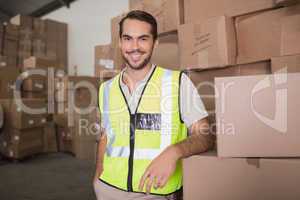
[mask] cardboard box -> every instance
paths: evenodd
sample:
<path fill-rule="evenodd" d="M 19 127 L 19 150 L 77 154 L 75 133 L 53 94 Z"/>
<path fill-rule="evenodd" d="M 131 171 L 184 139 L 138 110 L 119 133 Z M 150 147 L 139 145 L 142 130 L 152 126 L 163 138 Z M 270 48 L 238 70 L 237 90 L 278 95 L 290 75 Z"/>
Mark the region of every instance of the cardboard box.
<path fill-rule="evenodd" d="M 3 126 L 4 120 L 4 114 L 3 109 L 1 103 L 0 106 L 0 131 Z M 1 130 L 0 132 L 1 134 Z"/>
<path fill-rule="evenodd" d="M 250 0 L 252 1 L 244 0 L 214 0 L 210 1 L 202 0 L 184 0 L 184 5 L 185 23 L 197 22 L 201 22 L 206 20 L 209 18 L 222 15 L 225 15 L 229 17 L 233 17 L 247 14 L 255 12 L 274 8 L 275 4 L 273 0 Z"/>
<path fill-rule="evenodd" d="M 21 94 L 21 98 L 23 98 L 28 99 L 26 98 L 33 99 L 47 99 L 48 97 L 47 93 L 46 92 L 36 91 L 22 91 Z"/>
<path fill-rule="evenodd" d="M 160 36 L 158 39 L 159 43 L 158 44 L 155 48 L 152 55 L 151 62 L 162 67 L 175 70 L 181 70 L 181 67 L 179 57 L 179 50 L 178 37 L 177 33 L 174 33 L 163 36 Z"/>
<path fill-rule="evenodd" d="M 18 43 L 19 47 L 18 56 L 17 60 L 18 68 L 23 68 L 23 61 L 31 56 L 32 47 L 32 43 L 31 40 L 19 40 L 19 45 Z"/>
<path fill-rule="evenodd" d="M 75 157 L 81 160 L 95 161 L 96 157 L 96 152 L 95 150 L 97 147 L 96 139 L 90 139 L 86 140 L 75 140 L 74 143 L 74 149 Z"/>
<path fill-rule="evenodd" d="M 240 76 L 244 76 L 264 74 L 270 74 L 270 62 L 261 62 L 257 63 L 254 63 L 242 65 L 232 66 L 224 68 L 213 69 L 198 71 L 187 71 L 186 73 L 196 87 L 204 105 L 209 115 L 208 118 L 210 126 L 211 133 L 216 134 L 216 130 L 217 126 L 215 112 L 215 102 L 218 97 L 219 99 L 219 93 L 215 91 L 215 83 L 214 81 L 216 77 Z M 197 108 L 197 105 L 194 106 Z"/>
<path fill-rule="evenodd" d="M 3 40 L 4 34 L 0 32 L 0 53 L 3 54 Z M 1 26 L 1 25 L 0 24 L 0 26 Z"/>
<path fill-rule="evenodd" d="M 57 58 L 58 66 L 66 71 L 68 71 L 68 25 L 65 23 L 57 22 L 58 32 L 57 38 L 58 40 L 57 47 Z"/>
<path fill-rule="evenodd" d="M 80 106 L 96 105 L 97 103 L 97 95 L 100 84 L 100 82 L 99 78 L 84 76 L 67 76 L 58 81 L 56 81 L 56 87 L 55 100 L 58 102 L 69 102 L 73 97 L 75 105 Z"/>
<path fill-rule="evenodd" d="M 0 24 L 0 34 L 2 35 L 4 32 L 4 28 L 3 24 Z"/>
<path fill-rule="evenodd" d="M 99 131 L 96 126 L 98 113 L 96 108 L 89 113 L 90 114 L 84 115 L 77 113 L 76 116 L 75 129 L 75 133 L 73 138 L 74 152 L 76 158 L 84 160 L 94 161 L 96 156 L 95 151 L 97 147 L 96 139 L 99 133 Z"/>
<path fill-rule="evenodd" d="M 0 99 L 7 98 L 13 98 L 14 94 L 14 89 L 15 91 L 16 85 L 15 80 L 11 80 L 3 79 L 5 80 L 0 80 Z"/>
<path fill-rule="evenodd" d="M 113 49 L 110 44 L 106 45 L 101 45 L 95 46 L 95 67 L 101 67 L 104 69 L 112 70 L 115 69 L 114 63 L 113 60 Z"/>
<path fill-rule="evenodd" d="M 156 18 L 158 25 L 158 32 L 159 34 L 174 31 L 176 31 L 179 25 L 184 23 L 184 11 L 183 0 L 139 0 L 141 1 L 130 2 L 130 10 L 142 10 L 147 12 L 151 14 Z"/>
<path fill-rule="evenodd" d="M 76 111 L 80 111 L 81 109 L 79 108 L 75 109 L 74 106 L 70 106 L 69 102 L 56 102 L 55 105 L 55 113 L 53 117 L 53 121 L 59 126 L 64 127 L 74 127 L 75 125 L 75 121 Z"/>
<path fill-rule="evenodd" d="M 74 149 L 72 140 L 72 136 L 74 132 L 74 128 L 70 128 L 66 127 L 57 126 L 57 130 L 58 144 L 58 148 L 59 152 L 66 152 L 74 154 Z"/>
<path fill-rule="evenodd" d="M 102 68 L 100 67 L 96 67 L 95 70 L 95 77 L 100 78 L 101 81 L 109 80 L 111 78 L 115 76 L 119 73 L 120 73 L 120 70 L 102 70 Z"/>
<path fill-rule="evenodd" d="M 5 115 L 6 122 L 5 126 L 20 130 L 23 129 L 38 127 L 44 126 L 46 124 L 48 115 L 47 112 L 47 105 L 45 99 L 21 99 L 22 103 L 28 108 L 26 109 L 15 100 L 17 99 L 1 99 L 0 102 L 3 107 Z M 42 109 L 40 108 L 45 108 L 45 113 L 40 114 L 32 113 L 37 111 L 37 109 Z M 30 109 L 32 110 L 27 110 Z"/>
<path fill-rule="evenodd" d="M 28 70 L 24 69 L 20 77 L 22 77 L 22 91 L 38 92 L 42 92 L 47 93 L 48 88 L 48 84 L 49 80 L 53 80 L 54 82 L 54 77 L 51 77 L 47 69 L 43 68 L 36 68 L 34 69 L 28 68 Z"/>
<path fill-rule="evenodd" d="M 278 73 L 282 72 L 287 73 L 295 73 L 300 72 L 300 53 L 299 55 L 295 55 L 278 57 L 273 57 L 271 60 L 271 65 L 272 73 Z"/>
<path fill-rule="evenodd" d="M 211 18 L 201 23 L 185 24 L 180 26 L 178 30 L 179 40 L 180 54 L 180 58 L 181 66 L 187 69 L 202 69 L 222 67 L 230 65 L 234 65 L 236 62 L 236 37 L 234 28 L 233 19 L 223 16 Z"/>
<path fill-rule="evenodd" d="M 56 61 L 59 68 L 63 69 L 68 72 L 68 50 L 67 52 L 68 44 L 68 27 L 66 23 L 64 23 L 52 20 L 47 19 L 46 21 L 45 19 L 46 29 L 46 57 L 48 58 Z"/>
<path fill-rule="evenodd" d="M 7 60 L 6 56 L 4 56 L 0 55 L 0 68 L 7 66 Z"/>
<path fill-rule="evenodd" d="M 68 107 L 67 103 L 63 102 L 57 102 L 56 112 L 53 116 L 53 119 L 56 125 L 57 124 L 59 126 L 64 127 L 68 127 L 68 122 L 69 114 L 73 114 L 74 113 L 69 113 L 68 111 Z M 58 107 L 60 107 L 60 110 L 58 110 Z"/>
<path fill-rule="evenodd" d="M 1 153 L 5 155 L 7 157 L 15 159 L 21 159 L 38 153 L 42 153 L 43 151 L 43 129 L 41 128 L 33 128 L 31 129 L 27 129 L 20 131 L 21 130 L 10 129 L 9 132 L 9 138 L 5 139 L 1 138 L 0 143 L 0 149 Z"/>
<path fill-rule="evenodd" d="M 99 112 L 98 107 L 94 106 L 86 113 L 74 112 L 74 122 L 75 132 L 74 139 L 87 140 L 95 140 L 97 135 L 99 134 L 99 130 L 97 125 L 95 124 L 99 124 L 99 117 L 100 113 Z"/>
<path fill-rule="evenodd" d="M 43 76 L 36 75 L 32 75 L 24 80 L 22 84 L 22 89 L 23 91 L 38 92 L 47 92 L 47 77 Z"/>
<path fill-rule="evenodd" d="M 33 57 L 30 57 L 24 60 L 24 69 L 41 68 L 58 67 L 56 66 L 56 62 L 57 61 L 53 60 L 46 58 L 42 58 L 31 56 Z"/>
<path fill-rule="evenodd" d="M 236 20 L 237 44 L 238 50 L 237 64 L 255 62 L 264 60 L 268 60 L 272 57 L 280 56 L 281 52 L 281 43 L 282 21 L 285 17 L 292 16 L 299 14 L 300 9 L 300 5 L 296 6 L 288 7 L 283 8 L 255 14 L 238 17 L 237 16 Z"/>
<path fill-rule="evenodd" d="M 114 65 L 116 69 L 122 69 L 125 67 L 125 63 L 121 54 L 121 52 L 119 46 L 119 23 L 123 17 L 125 17 L 127 13 L 122 13 L 122 14 L 111 19 L 111 46 L 113 50 L 113 59 Z"/>
<path fill-rule="evenodd" d="M 33 30 L 32 27 L 21 27 L 23 26 L 19 27 L 19 39 L 22 40 L 29 40 L 31 41 L 34 36 Z"/>
<path fill-rule="evenodd" d="M 0 54 L 4 53 L 3 52 L 3 46 L 4 32 L 4 27 L 1 23 L 0 25 Z"/>
<path fill-rule="evenodd" d="M 35 37 L 39 37 L 43 38 L 45 37 L 46 29 L 46 25 L 45 21 L 39 18 L 33 18 L 33 27 L 34 35 Z"/>
<path fill-rule="evenodd" d="M 55 124 L 53 122 L 49 122 L 45 125 L 44 129 L 43 142 L 44 152 L 48 153 L 57 152 L 58 152 L 57 142 L 56 131 Z"/>
<path fill-rule="evenodd" d="M 125 17 L 127 13 L 123 13 L 117 16 L 112 18 L 111 21 L 111 44 L 112 48 L 116 48 L 118 47 L 119 39 L 119 23 L 123 17 Z"/>
<path fill-rule="evenodd" d="M 10 19 L 10 23 L 17 26 L 26 27 L 31 29 L 33 26 L 33 18 L 29 16 L 19 14 Z"/>
<path fill-rule="evenodd" d="M 1 67 L 0 70 L 0 98 L 12 98 L 14 89 L 16 86 L 16 80 L 20 73 L 18 69 L 14 67 L 11 67 L 7 66 L 5 67 Z"/>
<path fill-rule="evenodd" d="M 92 131 L 91 130 L 89 126 L 86 130 L 85 128 L 90 125 L 94 125 L 93 123 L 98 120 L 97 115 L 95 114 L 98 109 L 95 105 L 89 107 L 81 108 L 80 107 L 74 108 L 74 105 L 73 107 L 69 104 L 65 102 L 59 102 L 57 103 L 56 104 L 56 112 L 53 116 L 53 120 L 58 126 L 65 127 L 78 127 L 82 126 L 82 130 L 80 130 L 81 132 L 77 131 L 80 129 L 76 129 L 76 133 L 73 133 L 80 136 L 83 135 L 90 135 L 85 133 L 88 131 Z"/>
<path fill-rule="evenodd" d="M 32 44 L 32 55 L 38 57 L 46 57 L 46 42 L 45 38 L 41 37 L 33 37 Z"/>
<path fill-rule="evenodd" d="M 114 55 L 115 51 L 112 47 L 111 45 L 97 45 L 99 46 L 95 46 L 95 76 L 101 78 L 110 78 L 117 74 L 119 72 L 119 68 L 120 66 L 115 65 L 114 60 Z"/>
<path fill-rule="evenodd" d="M 295 200 L 299 199 L 300 193 L 297 184 L 300 178 L 300 174 L 297 169 L 300 165 L 300 159 L 278 159 L 232 158 L 227 158 L 225 159 L 217 157 L 216 153 L 208 153 L 199 155 L 184 159 L 183 164 L 184 175 L 183 178 L 183 191 L 185 200 L 197 200 L 201 199 L 218 200 L 238 200 L 242 199 L 247 200 L 280 200 L 284 199 Z M 230 184 L 228 184 L 228 180 L 230 180 Z"/>
<path fill-rule="evenodd" d="M 56 22 L 52 20 L 47 19 L 45 20 L 46 26 L 46 47 L 47 45 L 46 54 L 47 58 L 50 58 L 55 60 L 57 59 L 56 52 L 58 44 L 57 39 L 57 30 L 58 32 L 57 24 Z"/>
<path fill-rule="evenodd" d="M 133 8 L 134 7 L 138 4 L 140 0 L 129 0 L 129 8 Z"/>
<path fill-rule="evenodd" d="M 18 67 L 23 68 L 23 60 L 29 58 L 32 54 L 32 46 L 33 46 L 32 42 L 33 38 L 33 34 L 32 27 L 27 27 L 20 27 L 19 37 L 18 44 Z"/>
<path fill-rule="evenodd" d="M 291 16 L 289 17 L 285 17 L 282 21 L 281 41 L 281 55 L 287 55 L 300 54 L 300 43 L 299 39 L 300 35 L 300 10 L 298 14 L 298 15 Z"/>
<path fill-rule="evenodd" d="M 300 98 L 298 85 L 300 84 L 300 73 L 280 73 L 272 75 L 265 75 L 238 77 L 215 78 L 216 89 L 220 95 L 216 100 L 217 140 L 218 155 L 222 157 L 299 157 L 300 153 L 299 142 L 300 141 L 299 126 L 297 115 L 300 111 Z"/>
<path fill-rule="evenodd" d="M 207 111 L 211 114 L 215 114 L 215 101 L 219 96 L 219 94 L 215 92 L 215 78 L 219 77 L 242 76 L 256 75 L 265 74 L 270 74 L 271 72 L 270 66 L 270 62 L 260 62 L 254 63 L 249 64 L 232 66 L 224 68 L 204 70 L 200 71 L 190 71 L 186 72 L 186 73 L 193 83 L 198 90 L 198 92 L 204 104 Z"/>
<path fill-rule="evenodd" d="M 18 39 L 19 31 L 19 27 L 10 23 L 4 23 L 5 36 L 7 39 L 16 40 Z"/>
<path fill-rule="evenodd" d="M 2 66 L 4 67 L 0 67 L 0 80 L 6 79 L 11 80 L 16 80 L 16 79 L 20 73 L 19 69 L 17 68 L 6 66 Z"/>
<path fill-rule="evenodd" d="M 3 55 L 6 56 L 7 66 L 14 67 L 18 66 L 17 65 L 18 46 L 18 42 L 17 40 L 13 40 L 6 37 L 5 38 L 3 42 Z"/>
<path fill-rule="evenodd" d="M 22 79 L 22 97 L 35 98 L 47 98 L 48 103 L 54 103 L 55 95 L 55 78 L 60 71 L 55 68 L 50 67 L 44 68 L 41 67 L 37 68 L 29 68 L 23 71 L 21 75 Z M 40 65 L 43 66 L 45 65 Z"/>
<path fill-rule="evenodd" d="M 298 3 L 300 3 L 300 1 L 298 0 L 275 0 L 275 3 L 279 6 L 289 6 L 294 5 Z"/>

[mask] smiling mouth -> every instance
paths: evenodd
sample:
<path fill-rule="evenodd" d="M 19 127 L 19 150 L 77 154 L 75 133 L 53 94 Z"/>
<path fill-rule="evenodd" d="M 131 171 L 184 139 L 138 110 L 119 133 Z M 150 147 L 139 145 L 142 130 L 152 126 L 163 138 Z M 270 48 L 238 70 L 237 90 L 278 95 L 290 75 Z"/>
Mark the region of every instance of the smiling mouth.
<path fill-rule="evenodd" d="M 138 52 L 134 52 L 132 53 L 128 53 L 128 54 L 130 57 L 132 61 L 136 62 L 140 60 L 143 54 L 144 53 Z"/>

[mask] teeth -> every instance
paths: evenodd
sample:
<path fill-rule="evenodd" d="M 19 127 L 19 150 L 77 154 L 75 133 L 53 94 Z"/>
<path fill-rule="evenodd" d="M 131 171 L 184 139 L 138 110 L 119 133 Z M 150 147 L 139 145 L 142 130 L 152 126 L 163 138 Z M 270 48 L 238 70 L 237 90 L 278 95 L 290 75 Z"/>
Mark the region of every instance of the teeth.
<path fill-rule="evenodd" d="M 141 56 L 141 54 L 137 53 L 133 53 L 135 54 L 131 54 L 131 58 L 135 61 L 139 60 Z"/>

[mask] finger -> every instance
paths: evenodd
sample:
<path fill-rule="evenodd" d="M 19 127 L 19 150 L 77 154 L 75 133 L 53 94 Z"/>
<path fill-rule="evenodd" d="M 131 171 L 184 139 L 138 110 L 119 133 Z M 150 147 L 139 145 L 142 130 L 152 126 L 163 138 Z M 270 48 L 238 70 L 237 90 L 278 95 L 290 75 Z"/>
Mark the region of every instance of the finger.
<path fill-rule="evenodd" d="M 153 185 L 154 189 L 158 189 L 160 186 L 162 178 L 160 177 L 156 177 L 155 181 L 154 179 L 154 184 Z"/>
<path fill-rule="evenodd" d="M 160 184 L 160 188 L 163 188 L 166 184 L 168 180 L 168 177 L 166 176 L 162 178 Z"/>
<path fill-rule="evenodd" d="M 146 192 L 148 195 L 151 191 L 151 190 L 155 177 L 149 177 L 147 181 L 146 188 Z"/>
<path fill-rule="evenodd" d="M 139 187 L 140 192 L 141 190 L 142 192 L 144 187 L 145 181 L 148 177 L 149 176 L 149 172 L 147 169 L 140 180 Z"/>

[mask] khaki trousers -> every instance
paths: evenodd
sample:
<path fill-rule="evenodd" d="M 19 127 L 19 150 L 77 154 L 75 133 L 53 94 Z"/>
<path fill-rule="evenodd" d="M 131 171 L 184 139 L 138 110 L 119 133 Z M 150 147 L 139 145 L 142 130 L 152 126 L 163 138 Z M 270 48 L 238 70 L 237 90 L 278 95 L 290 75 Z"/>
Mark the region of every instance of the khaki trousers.
<path fill-rule="evenodd" d="M 151 195 L 140 193 L 127 192 L 117 189 L 106 184 L 100 181 L 96 181 L 94 184 L 94 188 L 97 199 L 98 200 L 176 200 L 176 194 L 172 194 L 167 196 Z"/>

